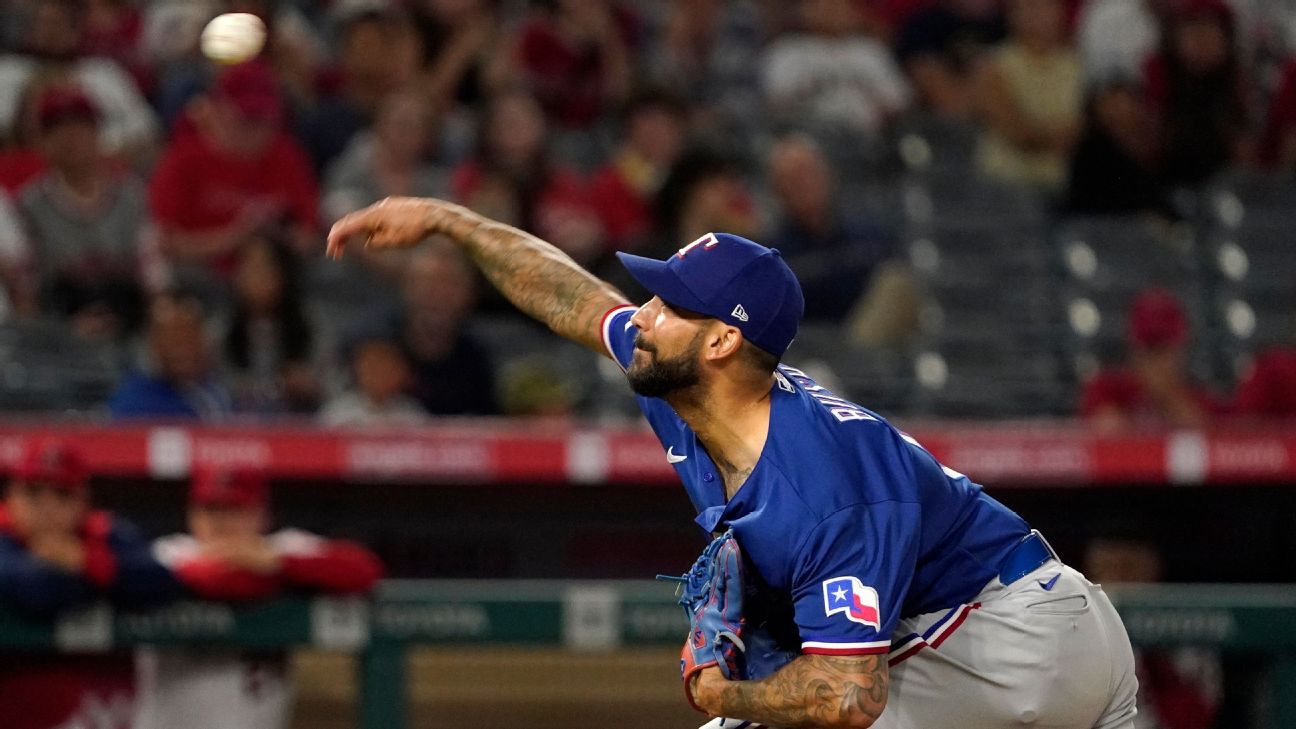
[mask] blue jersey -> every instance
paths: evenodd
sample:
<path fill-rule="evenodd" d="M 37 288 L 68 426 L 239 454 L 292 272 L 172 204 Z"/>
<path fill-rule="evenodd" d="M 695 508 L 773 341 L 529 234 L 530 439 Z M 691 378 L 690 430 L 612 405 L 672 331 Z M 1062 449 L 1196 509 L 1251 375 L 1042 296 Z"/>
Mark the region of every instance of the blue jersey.
<path fill-rule="evenodd" d="M 766 586 L 790 601 L 803 652 L 835 654 L 885 653 L 890 649 L 892 633 L 899 619 L 955 607 L 970 600 L 996 576 L 1007 554 L 1030 530 L 1025 522 L 963 475 L 943 466 L 915 441 L 867 409 L 835 396 L 798 370 L 781 365 L 775 373 L 767 440 L 754 469 L 732 499 L 727 500 L 722 477 L 693 431 L 663 399 L 638 397 L 639 405 L 667 453 L 698 512 L 697 523 L 710 534 L 732 527 L 743 550 Z M 604 342 L 619 365 L 629 367 L 638 330 L 629 322 L 635 308 L 625 307 L 608 312 L 603 321 Z"/>

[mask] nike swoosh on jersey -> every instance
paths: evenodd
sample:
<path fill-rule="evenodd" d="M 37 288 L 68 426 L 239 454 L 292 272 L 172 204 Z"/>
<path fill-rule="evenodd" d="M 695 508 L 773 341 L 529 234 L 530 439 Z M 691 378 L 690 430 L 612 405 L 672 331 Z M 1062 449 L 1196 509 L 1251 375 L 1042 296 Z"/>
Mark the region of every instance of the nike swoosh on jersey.
<path fill-rule="evenodd" d="M 667 451 L 666 456 L 668 463 L 673 464 L 679 463 L 687 460 L 688 456 L 686 455 L 677 455 L 673 453 L 673 446 L 670 446 Z"/>
<path fill-rule="evenodd" d="M 1060 577 L 1060 573 L 1055 575 L 1047 581 L 1041 580 L 1037 580 L 1041 588 L 1046 591 L 1050 591 L 1054 586 Z"/>

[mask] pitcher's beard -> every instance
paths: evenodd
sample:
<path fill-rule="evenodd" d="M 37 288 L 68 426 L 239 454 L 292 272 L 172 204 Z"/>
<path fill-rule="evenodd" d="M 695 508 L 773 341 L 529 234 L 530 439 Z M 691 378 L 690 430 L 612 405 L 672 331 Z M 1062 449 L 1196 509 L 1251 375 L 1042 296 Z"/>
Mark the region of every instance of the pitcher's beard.
<path fill-rule="evenodd" d="M 658 359 L 655 348 L 646 350 L 651 358 L 650 363 L 643 365 L 637 365 L 632 362 L 631 366 L 627 371 L 627 377 L 632 390 L 638 395 L 647 397 L 664 398 L 679 391 L 696 386 L 700 381 L 700 367 L 697 355 L 702 336 L 700 332 L 685 352 L 671 359 Z"/>

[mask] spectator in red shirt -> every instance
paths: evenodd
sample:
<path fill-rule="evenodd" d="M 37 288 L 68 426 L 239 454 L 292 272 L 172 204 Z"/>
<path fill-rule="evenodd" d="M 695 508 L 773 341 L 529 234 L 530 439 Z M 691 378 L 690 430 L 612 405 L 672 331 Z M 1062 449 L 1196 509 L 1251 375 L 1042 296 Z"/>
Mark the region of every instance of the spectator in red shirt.
<path fill-rule="evenodd" d="M 14 197 L 31 180 L 45 170 L 46 163 L 39 150 L 40 126 L 40 101 L 47 91 L 65 85 L 56 79 L 41 78 L 30 83 L 22 91 L 16 105 L 13 124 L 7 132 L 0 132 L 0 185 Z"/>
<path fill-rule="evenodd" d="M 631 81 L 631 54 L 627 43 L 631 21 L 608 0 L 541 0 L 535 3 L 541 9 L 520 31 L 514 55 L 514 61 L 550 116 L 565 128 L 586 129 L 606 110 L 613 107 L 628 94 Z"/>
<path fill-rule="evenodd" d="M 188 516 L 189 533 L 164 537 L 154 542 L 154 552 L 197 597 L 219 600 L 243 600 L 260 599 L 295 590 L 344 594 L 367 592 L 382 574 L 381 564 L 369 550 L 353 542 L 328 540 L 298 529 L 285 529 L 267 534 L 271 519 L 268 485 L 264 474 L 250 469 L 199 468 L 190 484 Z"/>
<path fill-rule="evenodd" d="M 478 153 L 458 167 L 452 175 L 451 188 L 455 199 L 481 213 L 529 231 L 559 247 L 579 263 L 587 264 L 605 252 L 603 233 L 586 184 L 577 172 L 554 161 L 546 148 L 547 126 L 545 115 L 533 96 L 522 90 L 508 90 L 497 94 L 487 103 L 480 127 Z"/>
<path fill-rule="evenodd" d="M 652 226 L 652 201 L 681 152 L 686 132 L 685 109 L 679 101 L 667 94 L 649 92 L 632 99 L 623 114 L 620 144 L 612 159 L 594 175 L 591 185 L 593 199 L 611 246 L 617 250 L 632 251 L 641 247 Z"/>
<path fill-rule="evenodd" d="M 382 565 L 370 550 L 354 542 L 326 539 L 301 530 L 285 529 L 267 535 L 271 519 L 268 488 L 264 474 L 252 469 L 202 469 L 193 476 L 189 496 L 188 521 L 190 533 L 164 537 L 154 542 L 154 552 L 194 596 L 207 599 L 241 602 L 264 599 L 288 592 L 355 594 L 368 592 L 382 574 Z M 138 657 L 139 698 L 134 726 L 140 729 L 254 727 L 285 728 L 292 695 L 285 650 L 179 650 L 142 650 Z"/>
<path fill-rule="evenodd" d="M 1234 411 L 1238 416 L 1253 418 L 1296 418 L 1296 349 L 1286 348 L 1274 348 L 1259 354 L 1235 392 Z"/>
<path fill-rule="evenodd" d="M 1149 289 L 1136 297 L 1131 307 L 1128 327 L 1129 363 L 1127 367 L 1102 371 L 1087 383 L 1082 396 L 1081 415 L 1100 431 L 1111 433 L 1138 427 L 1201 427 L 1213 416 L 1221 414 L 1225 408 L 1212 394 L 1192 381 L 1186 366 L 1189 329 L 1181 303 L 1169 292 L 1162 289 Z"/>
<path fill-rule="evenodd" d="M 213 90 L 192 104 L 188 118 L 182 120 L 151 181 L 150 204 L 159 229 L 158 246 L 163 255 L 174 261 L 205 262 L 224 274 L 232 272 L 239 247 L 254 233 L 273 226 L 288 229 L 294 247 L 304 253 L 317 242 L 317 185 L 305 153 L 282 128 L 283 102 L 274 76 L 268 68 L 256 61 L 227 68 L 216 80 Z"/>

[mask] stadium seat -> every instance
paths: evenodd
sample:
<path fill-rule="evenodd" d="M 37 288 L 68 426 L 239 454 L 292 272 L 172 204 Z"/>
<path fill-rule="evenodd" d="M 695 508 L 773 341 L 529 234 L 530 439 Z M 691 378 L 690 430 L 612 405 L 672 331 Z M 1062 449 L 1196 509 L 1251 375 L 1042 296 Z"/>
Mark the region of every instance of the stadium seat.
<path fill-rule="evenodd" d="M 1138 217 L 1102 216 L 1071 217 L 1060 222 L 1053 236 L 1058 303 L 1062 314 L 1057 332 L 1070 372 L 1079 383 L 1104 364 L 1114 364 L 1124 359 L 1126 348 L 1126 325 L 1129 306 L 1138 293 L 1150 287 L 1163 287 L 1179 297 L 1188 317 L 1193 338 L 1189 370 L 1205 383 L 1218 380 L 1210 345 L 1213 330 L 1205 309 L 1207 297 L 1196 235 L 1187 225 L 1170 226 Z"/>
<path fill-rule="evenodd" d="M 122 350 L 110 343 L 91 343 L 76 337 L 66 323 L 52 320 L 10 322 L 0 329 L 0 406 L 3 410 L 31 412 L 36 411 L 93 412 L 104 404 L 115 387 L 123 371 L 124 357 Z"/>
<path fill-rule="evenodd" d="M 980 132 L 978 125 L 971 121 L 943 118 L 931 114 L 915 113 L 898 123 L 894 135 L 896 149 L 901 160 L 911 173 L 935 177 L 967 180 L 975 168 L 975 152 Z"/>
<path fill-rule="evenodd" d="M 804 371 L 825 387 L 884 416 L 903 414 L 907 407 L 913 384 L 911 357 L 908 351 L 903 349 L 866 348 L 851 345 L 837 324 L 806 322 L 800 327 L 796 339 L 784 358 L 784 363 Z"/>
<path fill-rule="evenodd" d="M 1052 414 L 1062 407 L 1064 388 L 1047 335 L 1057 316 L 1046 280 L 1048 268 L 1047 228 L 1044 202 L 1031 191 L 984 181 L 938 177 L 909 180 L 905 194 L 906 232 L 910 262 L 924 291 L 917 350 L 912 363 L 915 386 L 912 407 L 920 415 L 1007 417 Z"/>
<path fill-rule="evenodd" d="M 1296 208 L 1296 184 L 1289 179 L 1250 175 L 1231 178 L 1211 195 L 1204 252 L 1213 293 L 1209 303 L 1209 313 L 1216 323 L 1214 329 L 1222 367 L 1234 378 L 1246 367 L 1250 354 L 1270 346 L 1296 344 L 1296 254 L 1292 250 L 1291 215 Z"/>

